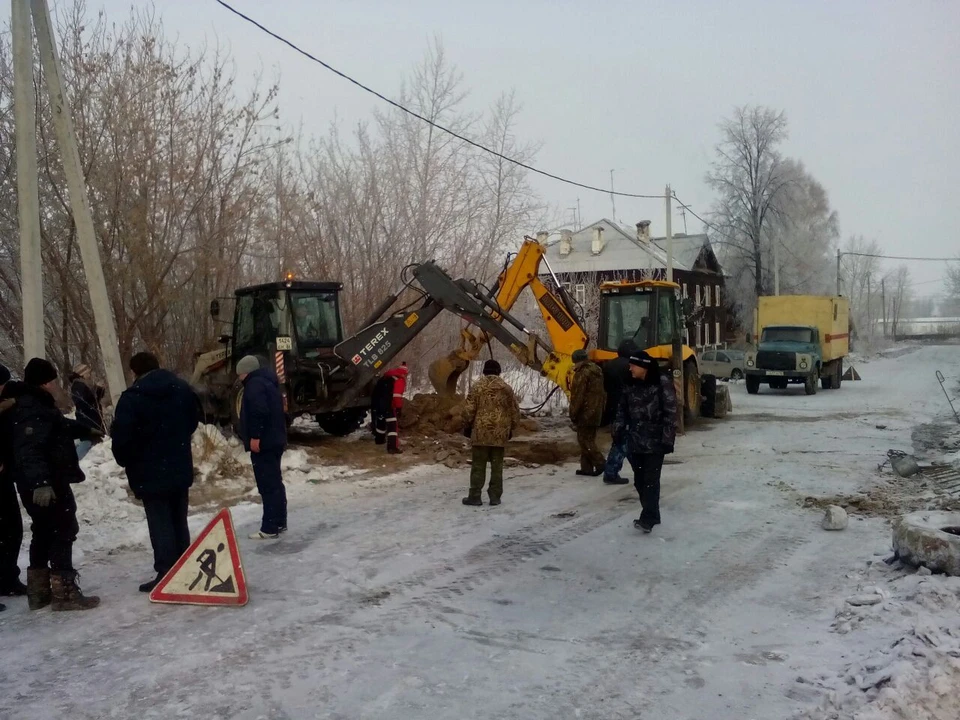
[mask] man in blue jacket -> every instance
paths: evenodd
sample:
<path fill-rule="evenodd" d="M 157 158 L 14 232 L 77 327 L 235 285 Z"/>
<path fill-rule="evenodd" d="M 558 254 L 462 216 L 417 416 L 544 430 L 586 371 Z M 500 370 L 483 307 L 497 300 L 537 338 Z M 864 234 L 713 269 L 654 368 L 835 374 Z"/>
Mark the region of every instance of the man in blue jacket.
<path fill-rule="evenodd" d="M 251 460 L 258 489 L 262 498 L 263 514 L 260 531 L 250 535 L 250 539 L 277 539 L 281 533 L 287 531 L 287 499 L 281 471 L 281 459 L 287 443 L 286 420 L 282 398 L 277 377 L 266 369 L 260 368 L 259 360 L 253 356 L 245 356 L 237 363 L 236 370 L 243 387 L 239 426 L 240 435 L 247 451 L 251 453 Z"/>
<path fill-rule="evenodd" d="M 141 352 L 130 358 L 129 367 L 137 378 L 132 386 L 122 394 L 118 402 L 111 430 L 113 454 L 118 464 L 125 468 L 132 493 L 143 502 L 154 556 L 155 578 L 140 585 L 140 592 L 150 592 L 190 546 L 190 535 L 187 521 L 189 494 L 194 479 L 191 439 L 201 419 L 200 401 L 190 386 L 171 372 L 161 368 L 158 359 L 149 352 Z"/>

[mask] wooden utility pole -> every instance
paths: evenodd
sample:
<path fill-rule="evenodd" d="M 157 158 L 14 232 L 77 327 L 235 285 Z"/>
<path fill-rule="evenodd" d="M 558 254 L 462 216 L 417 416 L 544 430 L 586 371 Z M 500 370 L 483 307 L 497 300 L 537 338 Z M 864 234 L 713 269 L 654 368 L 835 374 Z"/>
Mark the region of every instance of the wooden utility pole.
<path fill-rule="evenodd" d="M 12 0 L 12 36 L 14 75 L 14 101 L 18 210 L 20 236 L 21 294 L 23 329 L 23 359 L 25 363 L 31 359 L 45 357 L 41 249 L 36 132 L 36 100 L 33 81 L 33 36 L 29 0 Z"/>
<path fill-rule="evenodd" d="M 680 313 L 676 312 L 672 320 L 673 328 L 671 358 L 670 367 L 672 372 L 677 398 L 677 429 L 679 433 L 684 433 L 684 408 L 686 404 L 685 391 L 687 389 L 683 372 L 682 343 L 680 321 Z M 671 189 L 668 183 L 665 189 L 665 193 L 667 261 L 666 278 L 669 283 L 674 281 L 673 267 L 674 263 L 674 242 L 672 230 L 672 196 Z M 676 299 L 672 306 L 676 309 L 680 299 Z M 699 387 L 694 391 L 699 392 Z M 692 405 L 696 407 L 698 403 Z"/>
<path fill-rule="evenodd" d="M 77 237 L 87 282 L 110 394 L 115 405 L 126 386 L 112 310 L 110 305 L 90 206 L 72 119 L 63 84 L 59 58 L 53 34 L 47 0 L 30 0 L 42 68 L 50 98 L 56 136 L 60 148 Z"/>
<path fill-rule="evenodd" d="M 883 328 L 883 337 L 887 337 L 887 308 L 885 292 L 885 278 L 881 278 L 881 292 L 882 306 Z"/>

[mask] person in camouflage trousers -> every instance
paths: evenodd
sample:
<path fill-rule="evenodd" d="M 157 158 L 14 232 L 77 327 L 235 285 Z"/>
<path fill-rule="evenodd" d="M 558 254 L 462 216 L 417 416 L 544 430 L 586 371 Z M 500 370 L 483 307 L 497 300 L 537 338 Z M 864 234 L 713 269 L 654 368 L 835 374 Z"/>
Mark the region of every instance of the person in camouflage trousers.
<path fill-rule="evenodd" d="M 606 399 L 603 372 L 597 364 L 589 360 L 587 352 L 581 349 L 574 352 L 572 358 L 575 364 L 569 408 L 570 418 L 576 429 L 578 442 L 580 449 L 580 468 L 575 474 L 595 477 L 603 474 L 606 460 L 597 445 L 597 432 L 602 420 Z"/>
<path fill-rule="evenodd" d="M 484 376 L 473 385 L 464 404 L 462 415 L 465 425 L 465 432 L 469 434 L 473 444 L 469 494 L 462 501 L 465 506 L 482 506 L 482 492 L 486 479 L 486 468 L 489 463 L 491 469 L 488 493 L 490 506 L 500 505 L 503 488 L 503 471 L 505 447 L 519 425 L 520 419 L 519 405 L 512 389 L 500 376 L 501 369 L 499 363 L 488 359 L 483 368 Z"/>

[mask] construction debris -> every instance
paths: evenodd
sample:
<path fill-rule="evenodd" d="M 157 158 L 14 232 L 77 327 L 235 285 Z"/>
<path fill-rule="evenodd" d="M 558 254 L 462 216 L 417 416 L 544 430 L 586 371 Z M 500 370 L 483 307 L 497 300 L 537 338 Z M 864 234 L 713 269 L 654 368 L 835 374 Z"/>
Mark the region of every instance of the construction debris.
<path fill-rule="evenodd" d="M 831 505 L 826 508 L 824 517 L 822 521 L 822 526 L 824 530 L 833 531 L 843 530 L 847 528 L 849 520 L 847 512 L 842 508 L 836 505 Z"/>

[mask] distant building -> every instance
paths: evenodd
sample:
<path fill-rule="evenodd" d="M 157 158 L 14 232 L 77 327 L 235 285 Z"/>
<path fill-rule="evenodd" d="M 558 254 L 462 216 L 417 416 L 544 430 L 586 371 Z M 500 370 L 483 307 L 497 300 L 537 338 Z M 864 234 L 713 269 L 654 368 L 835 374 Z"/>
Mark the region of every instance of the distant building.
<path fill-rule="evenodd" d="M 637 223 L 635 233 L 608 219 L 602 219 L 576 232 L 563 230 L 559 239 L 548 243 L 546 257 L 550 266 L 571 295 L 584 309 L 585 318 L 591 335 L 596 332 L 599 303 L 599 284 L 611 281 L 636 282 L 647 279 L 665 280 L 667 261 L 666 238 L 650 238 L 648 221 Z M 727 307 L 724 277 L 718 260 L 706 234 L 676 234 L 674 238 L 674 281 L 680 286 L 682 297 L 693 299 L 695 306 L 695 321 L 687 327 L 688 344 L 699 347 L 723 343 L 732 339 L 733 329 Z"/>

